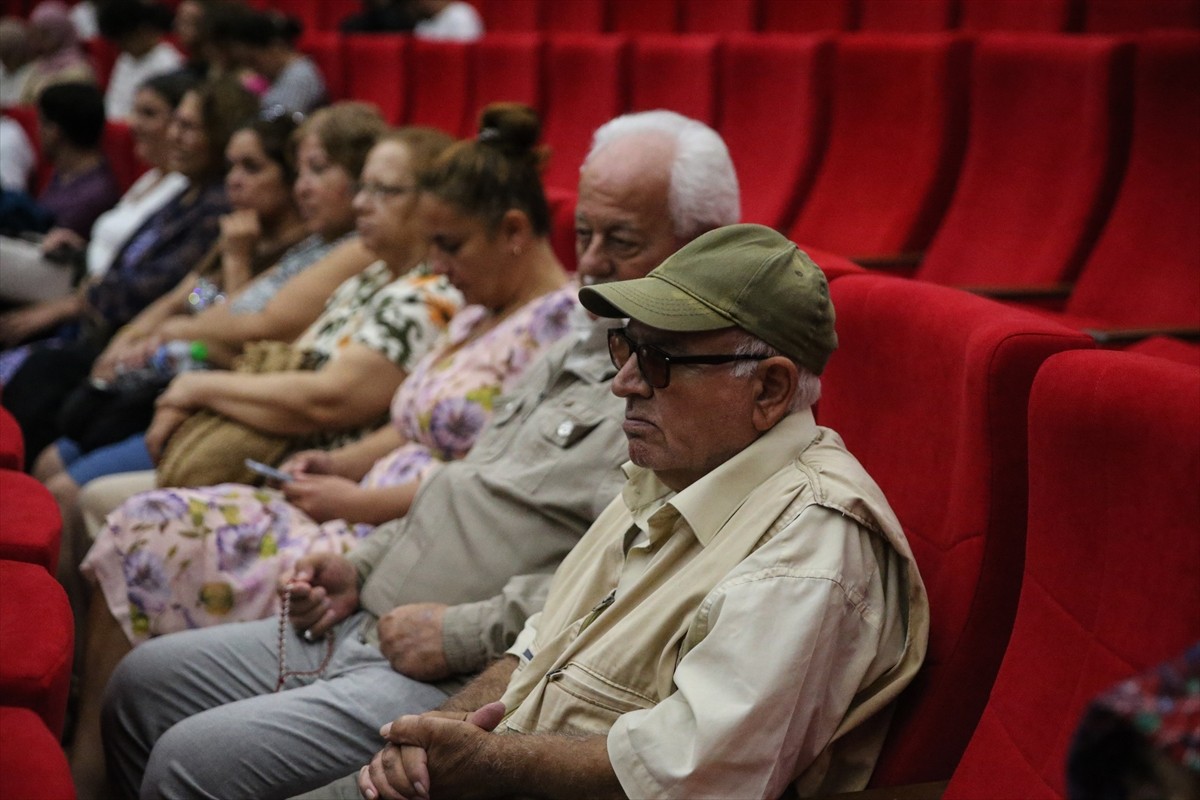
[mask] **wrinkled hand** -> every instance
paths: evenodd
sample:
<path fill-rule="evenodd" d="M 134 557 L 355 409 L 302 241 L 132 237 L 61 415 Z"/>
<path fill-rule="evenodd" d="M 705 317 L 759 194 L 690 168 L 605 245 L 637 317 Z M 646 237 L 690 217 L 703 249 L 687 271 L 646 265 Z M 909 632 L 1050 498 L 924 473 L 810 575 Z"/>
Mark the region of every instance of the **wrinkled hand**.
<path fill-rule="evenodd" d="M 41 303 L 0 314 L 0 344 L 7 346 L 16 345 L 53 326 L 60 320 L 54 310 Z"/>
<path fill-rule="evenodd" d="M 130 338 L 113 341 L 93 364 L 91 376 L 94 380 L 111 381 L 119 374 L 145 366 L 162 342 L 161 337 L 154 335 L 146 337 Z"/>
<path fill-rule="evenodd" d="M 157 465 L 163 456 L 167 443 L 177 430 L 191 415 L 191 411 L 174 406 L 166 405 L 158 405 L 150 425 L 145 434 L 145 444 L 153 461 Z"/>
<path fill-rule="evenodd" d="M 294 454 L 284 461 L 279 469 L 293 475 L 307 474 L 312 475 L 332 474 L 333 460 L 330 452 L 319 450 L 306 450 Z"/>
<path fill-rule="evenodd" d="M 323 522 L 334 519 L 346 519 L 353 522 L 356 518 L 354 512 L 361 490 L 357 482 L 340 476 L 302 473 L 281 487 L 288 501 L 306 513 L 317 522 Z"/>
<path fill-rule="evenodd" d="M 388 660 L 394 670 L 415 680 L 430 682 L 448 677 L 450 673 L 446 660 L 442 640 L 443 621 L 447 605 L 437 603 L 417 603 L 397 607 L 380 618 L 378 628 L 381 652 Z"/>
<path fill-rule="evenodd" d="M 428 797 L 435 780 L 439 796 L 460 797 L 487 785 L 487 772 L 491 767 L 488 758 L 477 758 L 489 739 L 489 732 L 499 724 L 506 710 L 502 703 L 492 702 L 473 712 L 432 712 L 420 715 L 406 715 L 383 727 L 380 732 L 389 742 L 358 774 L 359 791 L 366 800 L 408 800 Z"/>
<path fill-rule="evenodd" d="M 257 213 L 252 210 L 236 210 L 221 217 L 219 221 L 220 229 L 220 248 L 225 255 L 241 257 L 246 260 L 251 260 L 256 245 L 261 235 L 261 229 Z"/>
<path fill-rule="evenodd" d="M 298 559 L 291 570 L 280 577 L 279 592 L 291 589 L 290 618 L 294 627 L 298 630 L 307 632 L 314 639 L 320 639 L 335 625 L 348 617 L 358 606 L 357 572 L 351 562 L 342 556 L 331 553 L 314 553 Z"/>

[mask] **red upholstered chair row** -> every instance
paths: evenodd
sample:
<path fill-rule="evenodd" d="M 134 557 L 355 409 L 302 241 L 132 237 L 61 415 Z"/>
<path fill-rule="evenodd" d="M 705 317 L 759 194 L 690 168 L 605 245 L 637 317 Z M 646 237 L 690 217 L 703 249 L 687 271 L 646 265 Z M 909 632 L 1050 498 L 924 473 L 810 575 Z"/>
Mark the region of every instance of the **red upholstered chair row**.
<path fill-rule="evenodd" d="M 1200 368 L 1200 343 L 1186 342 L 1182 340 L 1164 336 L 1153 336 L 1145 339 L 1127 348 L 1129 352 L 1160 358 Z"/>
<path fill-rule="evenodd" d="M 1026 511 L 1026 417 L 1028 390 L 1043 360 L 1057 352 L 1092 346 L 1090 338 L 1033 314 L 947 287 L 875 274 L 839 277 L 830 284 L 838 319 L 839 348 L 825 370 L 818 420 L 841 433 L 848 447 L 881 485 L 906 531 L 930 597 L 931 635 L 925 667 L 901 700 L 872 783 L 882 786 L 946 779 L 951 774 L 979 718 L 1001 660 L 1016 608 L 1024 547 Z"/>
<path fill-rule="evenodd" d="M 24 448 L 23 437 L 19 425 L 8 410 L 0 406 L 0 470 L 21 470 L 24 466 Z"/>
<path fill-rule="evenodd" d="M 0 559 L 0 642 L 4 642 L 4 656 L 0 660 L 0 706 L 21 706 L 37 713 L 50 731 L 57 736 L 62 734 L 68 695 L 73 649 L 74 626 L 72 613 L 64 589 L 42 566 Z"/>
<path fill-rule="evenodd" d="M 0 469 L 0 558 L 39 565 L 53 575 L 56 571 L 60 549 L 61 518 L 57 503 L 48 489 L 29 475 L 9 469 Z"/>
<path fill-rule="evenodd" d="M 1195 525 L 1200 516 L 1200 369 L 1133 354 L 1104 351 L 1067 353 L 1049 359 L 1035 379 L 1029 402 L 1029 508 L 1028 541 L 1019 606 L 1007 651 L 981 720 L 944 794 L 945 800 L 1067 797 L 1063 766 L 1072 735 L 1089 700 L 1118 681 L 1178 655 L 1200 638 L 1200 540 Z"/>
<path fill-rule="evenodd" d="M 57 738 L 34 712 L 22 707 L 0 707 L 0 798 L 16 800 L 73 800 L 76 796 L 67 760 Z"/>

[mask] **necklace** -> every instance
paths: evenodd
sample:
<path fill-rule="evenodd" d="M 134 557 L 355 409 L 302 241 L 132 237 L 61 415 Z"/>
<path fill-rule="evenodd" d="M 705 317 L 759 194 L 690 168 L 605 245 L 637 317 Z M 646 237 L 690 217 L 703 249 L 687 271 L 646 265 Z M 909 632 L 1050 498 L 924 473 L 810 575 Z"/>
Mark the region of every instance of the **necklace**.
<path fill-rule="evenodd" d="M 278 679 L 274 692 L 281 691 L 287 679 L 294 677 L 322 677 L 333 655 L 334 639 L 331 635 L 325 635 L 326 654 L 317 668 L 312 670 L 289 670 L 287 666 L 286 641 L 287 626 L 290 614 L 291 584 L 284 588 L 278 620 L 278 636 L 277 641 L 278 663 Z M 307 630 L 304 637 L 308 641 L 312 641 Z"/>

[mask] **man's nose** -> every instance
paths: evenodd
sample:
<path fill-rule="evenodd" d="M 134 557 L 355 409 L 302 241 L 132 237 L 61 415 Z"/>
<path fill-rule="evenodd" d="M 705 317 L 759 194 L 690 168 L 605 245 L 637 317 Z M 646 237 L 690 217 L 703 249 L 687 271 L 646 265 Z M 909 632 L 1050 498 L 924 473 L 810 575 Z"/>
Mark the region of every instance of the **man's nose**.
<path fill-rule="evenodd" d="M 613 264 L 605 255 L 599 238 L 593 238 L 589 245 L 579 253 L 577 260 L 577 270 L 583 274 L 595 278 L 604 278 L 610 276 L 613 272 Z"/>
<path fill-rule="evenodd" d="M 637 355 L 632 353 L 614 377 L 612 383 L 613 394 L 623 398 L 633 396 L 649 397 L 652 393 L 652 388 L 645 380 L 637 363 Z"/>

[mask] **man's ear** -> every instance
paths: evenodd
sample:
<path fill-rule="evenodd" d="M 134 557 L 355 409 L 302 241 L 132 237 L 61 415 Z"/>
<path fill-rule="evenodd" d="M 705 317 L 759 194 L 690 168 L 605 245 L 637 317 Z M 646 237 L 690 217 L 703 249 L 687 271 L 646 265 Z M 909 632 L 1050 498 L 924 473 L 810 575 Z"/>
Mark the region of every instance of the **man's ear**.
<path fill-rule="evenodd" d="M 774 356 L 759 362 L 754 381 L 754 389 L 753 424 L 760 433 L 768 430 L 790 413 L 792 401 L 798 389 L 798 367 L 789 359 L 782 356 Z"/>
<path fill-rule="evenodd" d="M 523 251 L 531 247 L 534 237 L 532 225 L 527 215 L 519 209 L 509 209 L 502 217 L 499 226 L 499 232 L 504 241 L 506 246 L 514 255 L 518 255 Z"/>

